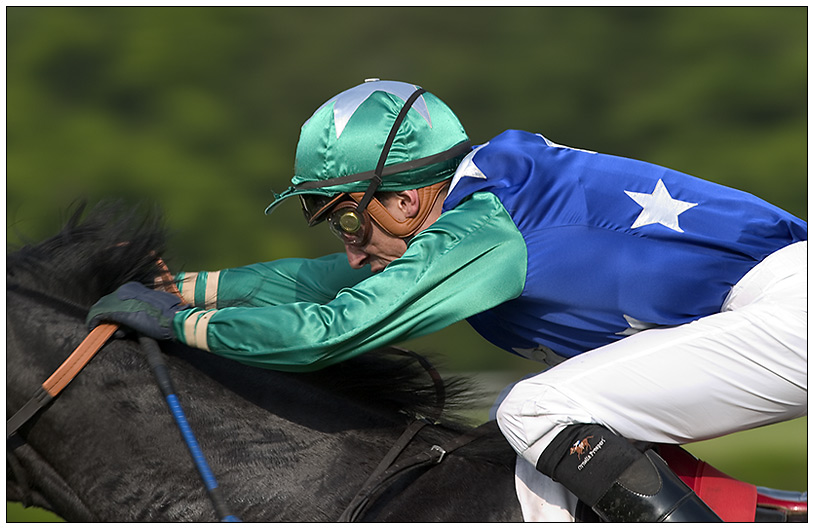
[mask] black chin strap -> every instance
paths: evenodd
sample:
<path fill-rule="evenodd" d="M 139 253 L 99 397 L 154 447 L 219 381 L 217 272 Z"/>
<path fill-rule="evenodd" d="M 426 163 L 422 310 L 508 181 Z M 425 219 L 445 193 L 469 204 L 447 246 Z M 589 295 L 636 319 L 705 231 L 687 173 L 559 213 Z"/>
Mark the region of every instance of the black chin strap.
<path fill-rule="evenodd" d="M 359 203 L 357 208 L 357 212 L 361 213 L 365 210 L 372 199 L 377 189 L 382 183 L 382 175 L 387 157 L 400 127 L 408 112 L 414 103 L 426 90 L 422 88 L 418 88 L 407 100 L 396 118 L 385 143 L 370 183 L 362 199 Z"/>

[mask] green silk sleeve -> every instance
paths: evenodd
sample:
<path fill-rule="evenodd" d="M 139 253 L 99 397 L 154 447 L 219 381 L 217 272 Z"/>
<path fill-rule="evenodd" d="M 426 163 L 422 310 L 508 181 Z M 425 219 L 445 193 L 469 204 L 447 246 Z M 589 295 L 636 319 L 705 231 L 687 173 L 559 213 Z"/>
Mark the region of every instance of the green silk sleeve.
<path fill-rule="evenodd" d="M 285 259 L 211 272 L 184 272 L 176 276 L 183 298 L 191 305 L 202 308 L 249 307 L 272 306 L 300 302 L 326 303 L 333 299 L 340 289 L 354 285 L 371 275 L 369 268 L 355 270 L 350 267 L 344 253 L 338 253 L 315 259 Z"/>
<path fill-rule="evenodd" d="M 341 282 L 328 276 L 332 269 L 327 263 L 343 269 L 330 255 L 321 265 L 299 263 L 303 268 L 291 267 L 286 276 L 304 284 L 296 287 L 287 281 L 287 287 L 276 294 L 271 304 L 203 310 L 196 308 L 179 312 L 173 322 L 176 335 L 183 342 L 247 364 L 287 371 L 315 370 L 377 348 L 431 333 L 518 296 L 524 288 L 527 262 L 525 242 L 510 217 L 495 196 L 481 192 L 448 212 L 414 238 L 403 256 L 393 261 L 382 271 L 340 290 L 329 300 L 330 292 Z M 304 278 L 306 272 L 320 275 Z"/>

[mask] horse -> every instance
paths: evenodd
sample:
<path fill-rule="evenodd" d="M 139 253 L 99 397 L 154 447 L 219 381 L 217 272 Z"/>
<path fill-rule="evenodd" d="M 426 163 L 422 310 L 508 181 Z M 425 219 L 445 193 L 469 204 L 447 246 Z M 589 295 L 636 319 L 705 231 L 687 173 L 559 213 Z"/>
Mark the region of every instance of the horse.
<path fill-rule="evenodd" d="M 447 379 L 442 385 L 424 360 L 395 347 L 374 351 L 314 373 L 286 373 L 249 366 L 171 341 L 159 345 L 188 421 L 215 476 L 226 507 L 239 519 L 250 522 L 312 522 L 343 521 L 396 522 L 520 522 L 524 517 L 515 492 L 516 455 L 492 422 L 474 428 L 460 414 L 477 394 L 464 379 Z M 102 349 L 76 378 L 54 399 L 7 438 L 7 500 L 44 508 L 71 522 L 217 521 L 217 512 L 167 408 L 137 337 L 122 333 Z M 85 318 L 90 305 L 128 280 L 153 284 L 163 270 L 155 256 L 164 254 L 168 236 L 159 210 L 115 202 L 102 202 L 87 213 L 79 204 L 60 233 L 41 242 L 28 244 L 7 254 L 7 418 L 13 416 L 88 334 Z M 770 491 L 763 490 L 763 502 L 769 501 L 769 520 L 807 519 L 804 497 L 786 497 L 785 512 L 777 511 Z M 599 521 L 589 510 L 579 503 L 576 521 Z M 693 470 L 697 462 L 685 451 L 678 455 Z"/>
<path fill-rule="evenodd" d="M 580 460 L 584 452 L 591 449 L 591 446 L 588 439 L 591 439 L 595 436 L 589 436 L 575 443 L 571 448 L 569 454 L 572 455 L 576 453 Z"/>
<path fill-rule="evenodd" d="M 408 426 L 418 420 L 426 422 L 399 456 L 406 459 L 435 446 L 442 447 L 471 429 L 462 419 L 433 420 L 438 387 L 420 365 L 388 348 L 312 374 L 292 374 L 251 367 L 176 343 L 162 342 L 161 347 L 181 403 L 230 509 L 242 521 L 319 522 L 336 521 Z M 214 510 L 135 337 L 126 336 L 110 341 L 59 396 L 7 441 L 7 499 L 48 509 L 70 522 L 119 521 L 216 521 Z M 88 333 L 84 318 L 93 302 L 127 281 L 152 282 L 158 273 L 155 256 L 164 254 L 167 235 L 161 216 L 154 208 L 130 207 L 118 202 L 97 205 L 86 215 L 84 205 L 77 208 L 60 233 L 42 242 L 27 245 L 7 254 L 7 417 L 13 415 Z M 522 521 L 522 515 L 514 491 L 515 454 L 493 427 L 444 457 L 443 464 L 407 471 L 393 479 L 370 500 L 359 520 L 402 522 L 469 521 Z M 456 381 L 448 383 L 446 403 L 454 402 Z M 456 392 L 465 401 L 467 389 Z"/>

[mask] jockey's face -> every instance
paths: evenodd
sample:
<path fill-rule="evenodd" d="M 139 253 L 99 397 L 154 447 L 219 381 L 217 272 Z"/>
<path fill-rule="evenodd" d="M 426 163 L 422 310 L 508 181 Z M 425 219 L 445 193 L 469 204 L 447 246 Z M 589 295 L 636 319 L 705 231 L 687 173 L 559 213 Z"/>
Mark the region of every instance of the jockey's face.
<path fill-rule="evenodd" d="M 372 272 L 378 272 L 384 269 L 389 263 L 402 256 L 407 248 L 407 242 L 403 239 L 389 234 L 373 221 L 371 234 L 368 241 L 362 246 L 354 245 L 345 242 L 345 250 L 351 267 L 357 269 L 370 264 Z M 418 214 L 419 208 L 419 196 L 415 190 L 409 190 L 382 194 L 379 200 L 387 209 L 394 219 L 402 221 Z M 421 229 L 428 227 L 440 216 L 440 203 L 437 210 L 431 213 Z"/>

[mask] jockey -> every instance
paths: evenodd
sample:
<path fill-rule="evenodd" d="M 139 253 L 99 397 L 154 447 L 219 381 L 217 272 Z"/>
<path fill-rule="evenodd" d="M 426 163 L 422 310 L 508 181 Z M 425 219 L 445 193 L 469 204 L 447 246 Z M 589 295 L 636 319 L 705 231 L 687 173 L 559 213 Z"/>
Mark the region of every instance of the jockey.
<path fill-rule="evenodd" d="M 488 340 L 512 353 L 544 363 L 543 372 L 517 383 L 498 407 L 497 420 L 503 434 L 521 457 L 590 506 L 606 521 L 713 521 L 719 518 L 651 451 L 641 452 L 633 442 L 687 443 L 803 416 L 807 414 L 806 223 L 751 195 L 644 162 L 562 146 L 539 134 L 509 130 L 473 148 L 455 114 L 436 96 L 408 83 L 370 80 L 329 99 L 302 127 L 291 186 L 266 209 L 269 214 L 281 201 L 298 196 L 309 226 L 325 222 L 344 244 L 345 252 L 314 259 L 288 259 L 213 272 L 183 273 L 177 277 L 186 304 L 169 294 L 130 283 L 99 301 L 88 317 L 90 327 L 109 319 L 159 339 L 171 339 L 252 365 L 291 371 L 315 370 L 376 348 L 424 335 L 465 319 Z"/>

